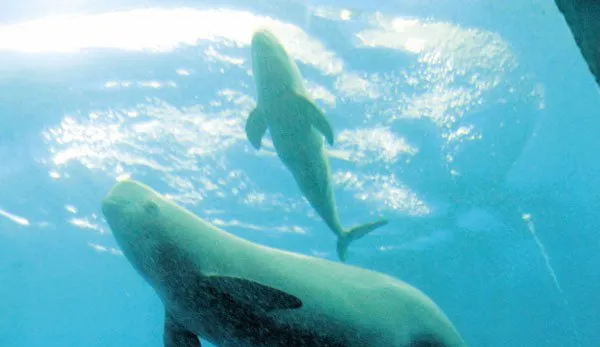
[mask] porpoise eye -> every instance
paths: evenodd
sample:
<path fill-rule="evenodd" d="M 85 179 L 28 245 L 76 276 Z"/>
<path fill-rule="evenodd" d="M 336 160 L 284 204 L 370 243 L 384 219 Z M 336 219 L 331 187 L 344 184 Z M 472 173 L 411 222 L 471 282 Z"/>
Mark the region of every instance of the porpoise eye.
<path fill-rule="evenodd" d="M 154 215 L 158 213 L 159 212 L 159 208 L 155 202 L 151 201 L 146 201 L 145 203 L 144 201 L 143 207 L 146 212 L 151 215 Z"/>

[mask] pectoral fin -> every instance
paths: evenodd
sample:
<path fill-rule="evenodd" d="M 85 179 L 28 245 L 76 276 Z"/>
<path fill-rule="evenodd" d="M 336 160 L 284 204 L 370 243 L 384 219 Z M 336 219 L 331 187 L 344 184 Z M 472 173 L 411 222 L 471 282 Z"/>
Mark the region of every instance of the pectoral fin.
<path fill-rule="evenodd" d="M 165 316 L 164 329 L 164 347 L 201 347 L 201 343 L 196 335 L 177 324 L 166 312 Z"/>
<path fill-rule="evenodd" d="M 260 149 L 262 137 L 263 137 L 267 129 L 267 125 L 262 116 L 260 111 L 257 106 L 255 109 L 251 111 L 247 120 L 245 127 L 246 134 L 248 139 L 254 148 Z"/>
<path fill-rule="evenodd" d="M 278 289 L 274 288 L 249 280 L 234 277 L 222 276 L 209 276 L 206 280 L 207 285 L 211 287 L 214 291 L 234 300 L 240 305 L 247 306 L 257 307 L 267 312 L 278 309 L 294 309 L 302 307 L 302 301 L 295 296 L 287 293 Z"/>
<path fill-rule="evenodd" d="M 332 127 L 329 121 L 324 113 L 310 100 L 305 97 L 300 95 L 294 94 L 293 98 L 293 102 L 297 103 L 297 108 L 300 113 L 304 115 L 311 125 L 316 129 L 325 137 L 327 142 L 332 146 L 334 142 L 334 135 Z"/>

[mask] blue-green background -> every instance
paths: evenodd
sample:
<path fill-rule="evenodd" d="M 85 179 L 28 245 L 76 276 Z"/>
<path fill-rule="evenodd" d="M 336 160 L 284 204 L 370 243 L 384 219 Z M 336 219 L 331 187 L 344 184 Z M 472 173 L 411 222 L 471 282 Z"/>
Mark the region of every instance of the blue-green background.
<path fill-rule="evenodd" d="M 163 315 L 159 299 L 121 254 L 100 212 L 100 200 L 118 177 L 133 177 L 168 195 L 197 214 L 235 234 L 265 245 L 336 260 L 334 236 L 313 213 L 269 144 L 259 152 L 251 148 L 243 132 L 244 122 L 255 101 L 254 83 L 250 74 L 250 38 L 257 25 L 269 26 L 297 60 L 314 98 L 329 116 L 337 135 L 331 158 L 340 215 L 345 226 L 383 216 L 391 220 L 389 225 L 351 245 L 348 263 L 395 276 L 423 290 L 441 306 L 471 346 L 600 346 L 599 172 L 600 97 L 598 91 L 562 17 L 551 0 L 387 1 L 140 1 L 37 1 L 0 3 L 0 347 L 59 346 L 161 346 Z"/>

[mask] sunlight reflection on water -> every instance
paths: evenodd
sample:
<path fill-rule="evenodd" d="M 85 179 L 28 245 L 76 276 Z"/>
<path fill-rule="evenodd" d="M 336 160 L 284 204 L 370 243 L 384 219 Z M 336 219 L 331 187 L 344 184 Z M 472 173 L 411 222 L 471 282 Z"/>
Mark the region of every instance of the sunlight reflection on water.
<path fill-rule="evenodd" d="M 330 150 L 336 186 L 351 193 L 356 203 L 377 214 L 424 215 L 430 213 L 430 207 L 397 176 L 397 166 L 420 154 L 420 148 L 395 132 L 394 127 L 402 126 L 405 120 L 414 119 L 435 124 L 443 141 L 448 174 L 459 175 L 461 169 L 453 165 L 453 159 L 461 145 L 482 140 L 485 130 L 461 120 L 464 114 L 481 107 L 485 99 L 492 108 L 494 102 L 509 102 L 494 99 L 494 90 L 513 90 L 509 95 L 519 98 L 527 95 L 541 106 L 543 95 L 534 84 L 518 83 L 506 77 L 519 66 L 509 44 L 496 34 L 479 29 L 461 27 L 450 23 L 391 17 L 378 13 L 368 14 L 355 18 L 342 10 L 330 20 L 360 22 L 362 27 L 355 32 L 356 46 L 367 54 L 374 48 L 398 51 L 411 59 L 411 65 L 387 72 L 351 70 L 342 57 L 296 25 L 245 11 L 152 8 L 99 14 L 59 16 L 0 27 L 0 50 L 30 54 L 44 52 L 57 54 L 79 52 L 97 48 L 167 54 L 183 46 L 193 46 L 203 42 L 214 43 L 201 53 L 205 61 L 244 70 L 247 77 L 246 86 L 252 84 L 249 63 L 245 58 L 253 30 L 264 25 L 276 32 L 292 56 L 301 63 L 313 67 L 329 80 L 334 89 L 307 78 L 310 94 L 328 110 L 340 103 L 356 104 L 358 125 L 369 120 L 368 126 L 351 129 L 336 128 L 336 144 Z M 292 207 L 304 203 L 299 195 L 289 198 L 266 193 L 228 157 L 233 151 L 249 150 L 243 128 L 247 114 L 255 105 L 250 88 L 220 89 L 210 103 L 191 106 L 178 106 L 160 98 L 149 98 L 133 107 L 124 109 L 106 108 L 82 114 L 75 108 L 68 112 L 60 123 L 43 133 L 50 152 L 49 173 L 55 180 L 67 176 L 70 163 L 76 161 L 91 170 L 99 170 L 116 177 L 147 170 L 156 171 L 174 192 L 168 196 L 182 204 L 195 204 L 208 197 L 234 200 L 252 208 L 298 210 Z M 126 80 L 110 79 L 103 82 L 104 89 L 142 88 L 161 89 L 179 87 L 176 80 Z M 199 71 L 186 67 L 173 67 L 173 73 L 180 78 L 193 78 Z M 250 153 L 278 160 L 267 137 L 260 152 Z M 354 164 L 356 168 L 336 170 L 336 159 Z M 371 165 L 379 165 L 382 169 L 374 175 L 359 171 Z M 254 226 L 233 220 L 222 224 L 250 228 Z M 305 226 L 291 226 L 291 230 L 311 230 Z"/>

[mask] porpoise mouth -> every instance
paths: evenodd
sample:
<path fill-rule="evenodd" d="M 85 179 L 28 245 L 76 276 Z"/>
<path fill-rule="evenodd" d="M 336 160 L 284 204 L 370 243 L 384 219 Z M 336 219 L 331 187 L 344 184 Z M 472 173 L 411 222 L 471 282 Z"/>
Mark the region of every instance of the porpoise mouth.
<path fill-rule="evenodd" d="M 119 215 L 125 206 L 126 206 L 130 203 L 125 200 L 118 197 L 108 196 L 102 200 L 101 207 L 103 214 L 108 221 L 113 218 Z"/>
<path fill-rule="evenodd" d="M 148 200 L 156 194 L 152 189 L 139 182 L 131 180 L 126 180 L 116 183 L 115 185 L 109 192 L 102 201 L 102 211 L 105 218 L 111 227 L 116 226 L 116 223 L 122 223 L 125 217 L 130 214 L 129 211 L 131 206 L 142 203 Z"/>

